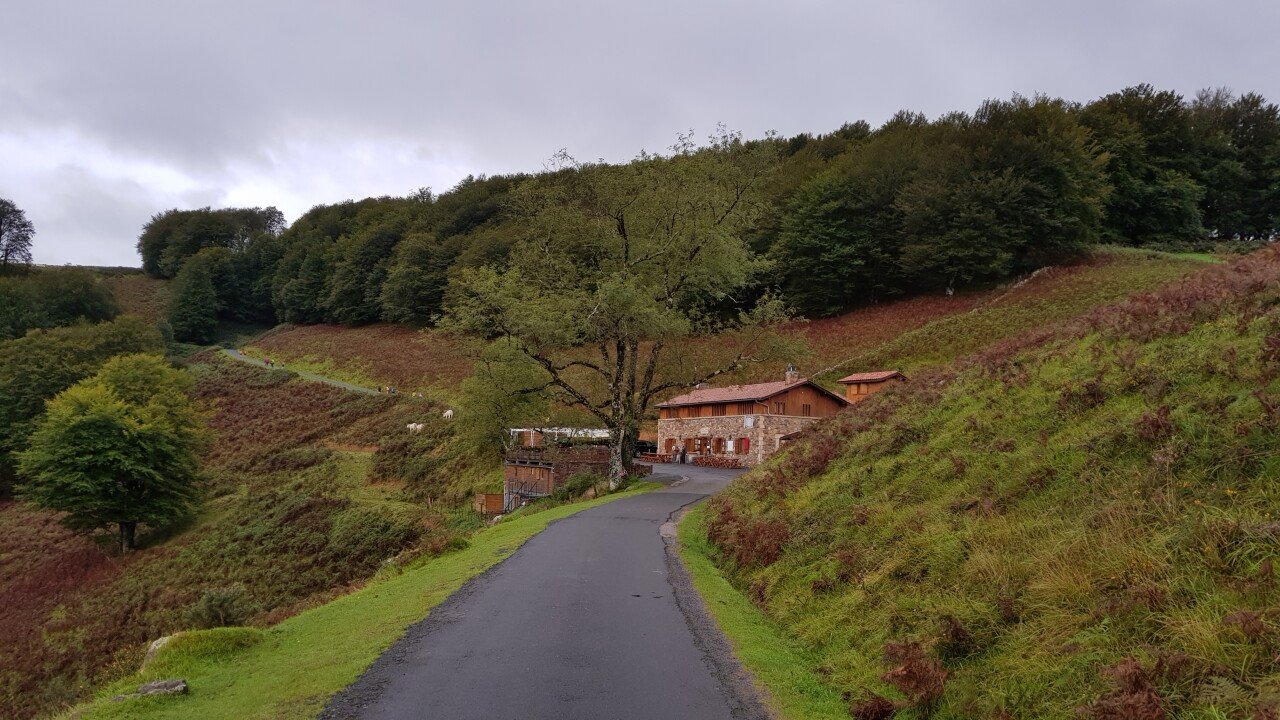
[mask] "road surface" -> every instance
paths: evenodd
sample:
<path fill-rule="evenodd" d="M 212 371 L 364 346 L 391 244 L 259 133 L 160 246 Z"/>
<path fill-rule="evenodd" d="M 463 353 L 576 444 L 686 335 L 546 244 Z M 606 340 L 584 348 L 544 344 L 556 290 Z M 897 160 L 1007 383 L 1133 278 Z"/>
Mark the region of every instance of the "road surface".
<path fill-rule="evenodd" d="M 320 717 L 389 720 L 616 720 L 768 718 L 746 675 L 707 614 L 674 553 L 660 533 L 663 524 L 689 505 L 724 487 L 735 472 L 676 465 L 654 468 L 675 483 L 658 491 L 621 499 L 558 521 L 527 542 L 509 559 L 467 584 L 416 626 L 374 663 L 359 680 L 333 698 Z"/>

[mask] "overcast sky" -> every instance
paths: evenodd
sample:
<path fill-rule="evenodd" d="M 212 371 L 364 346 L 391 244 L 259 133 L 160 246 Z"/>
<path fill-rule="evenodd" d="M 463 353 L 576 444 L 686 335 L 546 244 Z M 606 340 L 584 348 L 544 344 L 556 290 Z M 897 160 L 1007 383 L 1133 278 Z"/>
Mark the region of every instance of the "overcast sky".
<path fill-rule="evenodd" d="M 683 130 L 705 136 L 719 121 L 750 136 L 828 131 L 857 118 L 878 124 L 903 107 L 934 116 L 953 109 L 972 110 L 985 98 L 1042 92 L 1082 101 L 1142 81 L 1190 95 L 1202 87 L 1227 86 L 1280 100 L 1280 3 L 1275 0 L 1076 0 L 880 0 L 541 2 L 419 1 L 243 2 L 6 0 L 0 27 L 0 196 L 17 202 L 36 226 L 36 262 L 136 265 L 135 236 L 151 214 L 170 208 L 276 205 L 290 221 L 315 204 L 384 194 L 403 195 L 425 185 L 443 192 L 468 174 L 537 170 L 560 147 L 583 159 L 623 160 L 643 149 L 662 150 Z"/>

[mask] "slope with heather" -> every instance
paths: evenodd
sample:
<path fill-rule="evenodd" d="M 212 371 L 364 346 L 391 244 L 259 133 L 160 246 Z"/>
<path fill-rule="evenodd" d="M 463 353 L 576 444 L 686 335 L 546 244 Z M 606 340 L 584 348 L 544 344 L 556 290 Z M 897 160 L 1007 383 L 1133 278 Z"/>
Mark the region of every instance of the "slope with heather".
<path fill-rule="evenodd" d="M 817 657 L 815 670 L 846 695 L 855 717 L 1144 718 L 1274 717 L 1280 706 L 1280 628 L 1274 610 L 1280 597 L 1272 565 L 1280 549 L 1280 439 L 1280 251 L 1269 249 L 1057 325 L 1034 327 L 950 365 L 917 371 L 908 384 L 873 397 L 810 432 L 790 450 L 738 480 L 708 508 L 708 531 L 722 567 L 741 589 Z M 927 360 L 930 343 L 920 342 L 913 353 Z"/>
<path fill-rule="evenodd" d="M 1047 269 L 1009 285 L 948 296 L 921 296 L 875 304 L 831 318 L 795 321 L 782 329 L 804 348 L 796 360 L 805 372 L 829 371 L 819 377 L 828 383 L 844 372 L 895 366 L 908 371 L 944 362 L 1036 325 L 1072 317 L 1095 306 L 1117 301 L 1133 293 L 1155 289 L 1204 265 L 1204 258 L 1156 252 L 1099 249 L 1078 263 Z M 474 342 L 445 332 L 382 324 L 354 327 L 331 325 L 283 325 L 253 341 L 244 351 L 259 357 L 268 357 L 294 368 L 311 370 L 368 386 L 393 385 L 402 390 L 422 390 L 434 397 L 449 398 L 461 380 L 471 374 Z M 783 368 L 775 364 L 753 364 L 726 378 L 723 382 L 762 382 L 780 375 Z M 719 353 L 715 336 L 691 338 L 670 353 L 692 355 Z"/>
<path fill-rule="evenodd" d="M 426 400 L 357 395 L 324 384 L 301 381 L 288 372 L 261 370 L 208 351 L 190 360 L 198 398 L 212 410 L 209 423 L 217 438 L 204 460 L 204 510 L 185 527 L 144 537 L 144 548 L 123 558 L 94 540 L 71 534 L 56 523 L 57 517 L 19 502 L 0 503 L 0 516 L 8 530 L 0 540 L 0 703 L 5 717 L 26 718 L 77 699 L 104 680 L 135 670 L 148 641 L 178 630 L 233 624 L 267 625 L 347 591 L 370 576 L 390 558 L 432 554 L 446 548 L 478 521 L 456 510 L 477 484 L 486 481 L 485 469 L 450 449 L 451 432 L 435 405 Z M 403 429 L 407 422 L 424 422 L 426 430 L 410 438 Z"/>

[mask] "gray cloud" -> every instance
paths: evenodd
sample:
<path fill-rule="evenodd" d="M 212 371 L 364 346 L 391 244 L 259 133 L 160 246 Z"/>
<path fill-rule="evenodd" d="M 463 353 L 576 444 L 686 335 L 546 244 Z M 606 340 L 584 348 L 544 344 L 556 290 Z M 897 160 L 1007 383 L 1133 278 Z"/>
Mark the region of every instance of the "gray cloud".
<path fill-rule="evenodd" d="M 901 107 L 936 114 L 976 107 L 985 98 L 1040 91 L 1081 101 L 1141 81 L 1191 94 L 1201 87 L 1227 85 L 1278 99 L 1280 5 L 1266 0 L 1207 3 L 1176 0 L 1056 3 L 994 0 L 735 2 L 276 2 L 22 2 L 6 9 L 0 44 L 0 193 L 27 209 L 37 227 L 38 261 L 136 263 L 132 248 L 138 229 L 156 210 L 207 204 L 277 204 L 292 218 L 317 202 L 451 185 L 467 173 L 535 170 L 560 146 L 583 158 L 625 159 L 641 148 L 662 149 L 682 130 L 708 131 L 719 121 L 746 133 L 824 131 L 856 118 L 879 123 Z"/>

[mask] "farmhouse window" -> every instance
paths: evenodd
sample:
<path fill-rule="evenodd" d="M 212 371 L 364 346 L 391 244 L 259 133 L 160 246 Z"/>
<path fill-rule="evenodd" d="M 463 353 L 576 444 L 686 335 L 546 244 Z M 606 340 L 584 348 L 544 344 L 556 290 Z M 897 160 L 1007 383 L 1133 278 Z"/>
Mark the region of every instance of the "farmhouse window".
<path fill-rule="evenodd" d="M 727 405 L 723 404 L 712 405 L 712 416 L 722 416 L 726 415 Z"/>
<path fill-rule="evenodd" d="M 807 403 L 802 404 L 802 410 L 801 414 L 806 417 L 808 417 L 812 415 L 811 405 Z"/>
<path fill-rule="evenodd" d="M 754 409 L 754 403 L 750 402 L 742 402 L 738 404 L 738 414 L 743 415 L 751 415 Z"/>
<path fill-rule="evenodd" d="M 776 401 L 773 404 L 774 411 L 773 409 L 774 414 L 785 414 L 785 402 L 781 401 Z"/>
<path fill-rule="evenodd" d="M 750 449 L 750 442 L 749 438 L 744 437 L 739 439 L 738 443 L 742 454 L 747 454 Z"/>

